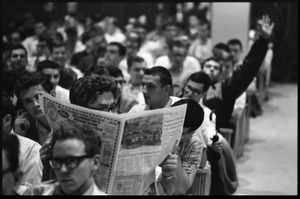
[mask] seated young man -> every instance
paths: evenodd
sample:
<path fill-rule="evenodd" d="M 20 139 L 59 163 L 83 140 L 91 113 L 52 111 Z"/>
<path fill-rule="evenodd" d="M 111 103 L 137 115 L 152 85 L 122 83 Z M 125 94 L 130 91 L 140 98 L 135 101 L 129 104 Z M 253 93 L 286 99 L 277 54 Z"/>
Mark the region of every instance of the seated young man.
<path fill-rule="evenodd" d="M 126 113 L 135 105 L 139 103 L 137 99 L 131 94 L 128 92 L 122 92 L 125 82 L 121 69 L 120 69 L 117 67 L 116 67 L 110 66 L 112 67 L 108 67 L 108 69 L 110 76 L 114 78 L 115 81 L 118 88 L 118 96 L 117 103 L 119 107 L 119 109 L 118 113 Z"/>
<path fill-rule="evenodd" d="M 203 137 L 207 146 L 207 159 L 211 165 L 212 173 L 212 180 L 210 193 L 214 195 L 219 194 L 233 194 L 236 190 L 238 186 L 238 179 L 237 175 L 235 157 L 231 148 L 227 141 L 220 133 L 216 133 L 215 114 L 207 107 L 203 103 L 203 99 L 206 95 L 211 83 L 210 77 L 204 72 L 200 71 L 192 74 L 188 79 L 188 81 L 183 90 L 183 95 L 182 97 L 193 100 L 198 103 L 203 107 L 205 114 L 203 123 L 200 128 L 196 130 L 196 134 Z M 219 140 L 214 142 L 212 140 L 215 135 L 217 135 Z"/>
<path fill-rule="evenodd" d="M 95 75 L 84 77 L 77 80 L 72 86 L 70 90 L 70 103 L 74 104 L 88 108 L 94 109 L 102 111 L 117 113 L 120 107 L 117 105 L 118 89 L 114 80 L 112 77 Z"/>
<path fill-rule="evenodd" d="M 34 185 L 41 183 L 42 174 L 43 166 L 40 158 L 39 151 L 41 147 L 38 143 L 34 141 L 23 136 L 18 135 L 14 133 L 12 126 L 16 115 L 15 110 L 13 103 L 9 97 L 4 95 L 2 98 L 2 109 L 1 113 L 3 122 L 2 123 L 2 134 L 15 134 L 19 140 L 20 148 L 20 153 L 18 157 L 19 159 L 19 167 L 22 173 L 22 176 L 19 180 L 20 185 L 24 185 L 28 183 Z"/>
<path fill-rule="evenodd" d="M 58 84 L 60 80 L 60 66 L 56 63 L 52 61 L 48 60 L 43 60 L 45 61 L 41 61 L 37 66 L 37 72 L 43 73 L 44 74 L 48 76 L 56 94 L 56 98 L 58 99 L 69 103 L 69 90 L 68 90 L 64 88 L 59 85 Z"/>
<path fill-rule="evenodd" d="M 52 131 L 50 126 L 48 123 L 46 118 L 41 109 L 38 98 L 38 95 L 46 91 L 46 88 L 44 87 L 46 80 L 47 82 L 47 77 L 43 74 L 36 72 L 29 72 L 24 75 L 17 83 L 16 88 L 16 93 L 18 97 L 18 101 L 23 105 L 24 109 L 18 110 L 17 115 L 15 122 L 15 132 L 20 135 L 23 135 L 37 142 L 41 145 L 45 142 L 51 131 Z M 47 93 L 52 89 L 47 88 Z"/>
<path fill-rule="evenodd" d="M 106 195 L 105 193 L 99 190 L 94 181 L 94 173 L 99 169 L 101 160 L 100 158 L 101 140 L 98 134 L 94 131 L 86 126 L 61 126 L 61 128 L 53 133 L 52 144 L 53 150 L 53 154 L 50 160 L 50 165 L 52 169 L 54 169 L 57 180 L 46 181 L 39 185 L 30 187 L 23 191 L 22 195 Z"/>
<path fill-rule="evenodd" d="M 133 107 L 130 111 L 132 113 L 137 112 L 157 109 L 169 107 L 176 102 L 181 99 L 170 95 L 172 94 L 172 77 L 170 72 L 165 68 L 161 66 L 157 66 L 145 70 L 145 74 L 142 81 L 144 85 L 142 89 L 146 104 L 139 104 Z M 162 173 L 159 178 L 161 183 L 164 188 L 163 193 L 168 195 L 177 194 L 184 194 L 192 184 L 195 176 L 194 169 L 187 168 L 188 172 L 181 166 L 189 165 L 190 162 L 186 162 L 186 159 L 184 159 L 184 153 L 179 153 L 182 161 L 182 164 L 177 164 L 178 169 L 165 173 L 164 163 L 161 164 L 162 169 Z M 192 150 L 198 152 L 195 154 L 197 160 L 191 168 L 198 168 L 200 164 L 203 145 L 202 141 L 195 135 L 192 139 L 193 139 L 193 147 L 200 150 Z M 170 173 L 174 173 L 174 177 L 175 176 L 179 175 L 181 180 L 182 184 L 176 184 L 176 180 L 168 180 L 168 177 L 171 177 Z M 165 160 L 167 162 L 168 158 L 174 158 L 172 155 Z"/>

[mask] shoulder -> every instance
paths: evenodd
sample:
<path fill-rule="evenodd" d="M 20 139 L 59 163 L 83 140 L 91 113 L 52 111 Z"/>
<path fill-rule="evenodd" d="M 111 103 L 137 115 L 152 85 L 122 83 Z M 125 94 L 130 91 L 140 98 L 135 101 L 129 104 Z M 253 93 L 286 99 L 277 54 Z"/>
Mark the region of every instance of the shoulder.
<path fill-rule="evenodd" d="M 134 106 L 130 109 L 129 113 L 133 113 L 145 111 L 147 106 L 146 104 L 138 104 Z"/>

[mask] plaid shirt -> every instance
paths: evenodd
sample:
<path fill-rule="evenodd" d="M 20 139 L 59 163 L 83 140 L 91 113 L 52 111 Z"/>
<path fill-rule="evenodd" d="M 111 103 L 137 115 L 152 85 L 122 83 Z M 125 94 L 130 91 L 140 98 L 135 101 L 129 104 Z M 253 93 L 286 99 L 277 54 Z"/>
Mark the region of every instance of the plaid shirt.
<path fill-rule="evenodd" d="M 192 134 L 194 135 L 187 140 L 188 141 L 180 142 L 178 148 L 178 152 L 180 156 L 182 163 L 182 165 L 186 172 L 189 174 L 195 171 L 199 168 L 202 157 L 203 148 L 204 148 L 202 143 L 198 136 L 196 134 Z"/>

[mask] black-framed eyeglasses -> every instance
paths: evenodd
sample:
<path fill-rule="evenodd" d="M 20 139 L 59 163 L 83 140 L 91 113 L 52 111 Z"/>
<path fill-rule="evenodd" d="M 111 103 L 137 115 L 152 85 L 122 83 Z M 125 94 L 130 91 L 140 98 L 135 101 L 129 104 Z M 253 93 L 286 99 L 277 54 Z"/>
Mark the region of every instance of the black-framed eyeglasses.
<path fill-rule="evenodd" d="M 119 109 L 119 106 L 114 104 L 109 107 L 107 106 L 100 106 L 95 109 L 102 111 L 109 112 L 117 113 Z"/>
<path fill-rule="evenodd" d="M 193 95 L 196 96 L 200 95 L 201 93 L 202 92 L 194 88 L 189 85 L 186 85 L 185 87 L 185 91 L 190 92 L 192 92 Z"/>
<path fill-rule="evenodd" d="M 74 169 L 78 167 L 81 162 L 85 159 L 94 157 L 90 155 L 84 155 L 82 156 L 74 156 L 68 157 L 63 159 L 53 158 L 50 160 L 49 161 L 51 168 L 53 168 L 55 170 L 59 170 L 64 162 L 64 164 L 65 164 L 68 169 Z"/>

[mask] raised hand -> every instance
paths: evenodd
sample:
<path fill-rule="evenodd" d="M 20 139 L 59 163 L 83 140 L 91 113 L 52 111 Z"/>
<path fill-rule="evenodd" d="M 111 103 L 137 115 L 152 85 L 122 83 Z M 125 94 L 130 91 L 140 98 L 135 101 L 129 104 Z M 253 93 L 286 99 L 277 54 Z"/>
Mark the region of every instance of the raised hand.
<path fill-rule="evenodd" d="M 269 39 L 271 36 L 273 31 L 274 25 L 274 23 L 271 24 L 271 23 L 270 19 L 268 15 L 263 15 L 262 19 L 258 21 L 258 27 L 257 34 L 258 34 L 262 37 L 266 39 Z"/>

